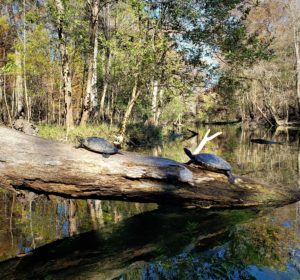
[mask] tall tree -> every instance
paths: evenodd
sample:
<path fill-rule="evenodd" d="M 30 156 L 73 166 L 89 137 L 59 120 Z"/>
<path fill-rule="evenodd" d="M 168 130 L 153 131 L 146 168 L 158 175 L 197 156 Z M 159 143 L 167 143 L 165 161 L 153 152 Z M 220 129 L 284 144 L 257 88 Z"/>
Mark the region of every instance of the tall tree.
<path fill-rule="evenodd" d="M 99 8 L 99 0 L 87 0 L 88 5 L 88 9 L 90 14 L 89 19 L 90 17 L 90 41 L 88 55 L 88 70 L 86 86 L 86 93 L 84 99 L 83 106 L 83 110 L 81 118 L 80 125 L 85 126 L 89 118 L 90 113 L 97 103 L 96 104 L 97 93 L 97 89 L 96 85 L 97 81 L 97 64 L 98 42 L 98 30 Z"/>
<path fill-rule="evenodd" d="M 300 5 L 299 1 L 295 0 L 288 0 L 286 4 L 287 11 L 287 15 L 290 23 L 293 34 L 292 39 L 293 37 L 293 44 L 295 59 L 295 64 L 296 84 L 296 92 L 298 107 L 298 113 L 300 117 Z"/>
<path fill-rule="evenodd" d="M 264 42 L 266 49 L 256 53 L 245 51 L 240 53 L 247 56 L 251 55 L 250 59 L 259 57 L 269 49 L 269 54 L 262 60 L 254 65 L 253 63 L 246 64 L 238 62 L 235 68 L 239 70 L 232 75 L 239 80 L 240 88 L 236 92 L 244 96 L 238 100 L 241 102 L 242 116 L 246 119 L 264 122 L 269 125 L 286 125 L 291 121 L 299 120 L 299 79 L 300 75 L 299 44 L 299 10 L 300 12 L 299 2 L 294 0 L 282 1 L 263 1 L 248 13 L 248 17 L 245 22 L 247 29 L 247 37 L 250 34 L 256 34 L 252 38 L 252 45 Z"/>
<path fill-rule="evenodd" d="M 105 4 L 101 10 L 100 18 L 101 20 L 101 27 L 103 42 L 103 44 L 102 49 L 103 47 L 102 56 L 102 73 L 103 79 L 102 77 L 103 83 L 100 104 L 99 113 L 101 118 L 104 119 L 105 111 L 105 99 L 107 98 L 107 94 L 109 83 L 109 79 L 111 67 L 112 57 L 111 49 L 109 45 L 111 38 L 112 29 L 111 24 L 111 3 L 109 2 Z"/>
<path fill-rule="evenodd" d="M 61 57 L 61 65 L 63 81 L 63 85 L 62 85 L 64 97 L 65 109 L 65 127 L 67 131 L 74 128 L 73 112 L 72 101 L 72 82 L 71 78 L 69 57 L 66 40 L 66 36 L 64 28 L 65 22 L 64 16 L 65 12 L 64 2 L 61 0 L 55 0 L 55 5 L 56 9 L 57 17 L 55 22 L 58 34 L 60 51 Z"/>

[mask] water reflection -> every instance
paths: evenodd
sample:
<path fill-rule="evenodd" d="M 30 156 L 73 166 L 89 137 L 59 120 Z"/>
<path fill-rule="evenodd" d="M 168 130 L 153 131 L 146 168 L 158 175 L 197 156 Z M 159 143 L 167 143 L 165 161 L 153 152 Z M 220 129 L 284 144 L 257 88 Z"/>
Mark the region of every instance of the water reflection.
<path fill-rule="evenodd" d="M 164 256 L 154 261 L 129 269 L 114 279 L 259 279 L 263 280 L 268 279 L 300 279 L 300 219 L 299 215 L 300 203 L 298 203 L 274 210 L 274 212 L 263 215 L 254 220 L 249 221 L 233 226 L 230 230 L 225 242 L 222 239 L 221 245 L 216 244 L 207 250 L 203 250 L 201 243 L 197 243 L 193 250 L 188 252 L 183 251 L 180 253 L 171 257 Z"/>
<path fill-rule="evenodd" d="M 292 188 L 298 188 L 300 175 L 300 130 L 286 130 L 274 131 L 262 129 L 251 130 L 247 130 L 238 125 L 232 126 L 210 126 L 211 131 L 211 135 L 219 131 L 223 133 L 205 146 L 203 152 L 207 152 L 216 154 L 224 158 L 232 165 L 234 174 L 245 175 L 252 178 L 261 179 L 265 182 L 271 184 L 276 184 Z M 188 158 L 183 151 L 183 147 L 188 146 L 191 150 L 195 149 L 200 142 L 208 127 L 203 127 L 198 129 L 199 133 L 197 136 L 190 139 L 186 138 L 178 138 L 170 142 L 168 140 L 163 144 L 147 150 L 139 148 L 138 151 L 150 155 L 167 157 L 182 162 L 187 162 Z M 261 138 L 285 143 L 282 145 L 264 145 L 250 142 L 254 138 Z"/>
<path fill-rule="evenodd" d="M 7 272 L 2 275 L 3 279 L 11 279 L 11 274 L 17 279 L 39 279 L 47 276 L 47 279 L 99 279 L 299 279 L 300 260 L 299 256 L 300 250 L 300 221 L 299 216 L 300 202 L 273 211 L 265 212 L 256 212 L 252 210 L 236 210 L 216 211 L 167 209 L 161 208 L 134 216 L 116 224 L 112 224 L 104 230 L 91 231 L 61 240 L 39 248 L 31 255 L 25 257 L 11 260 L 0 264 L 0 270 Z"/>
<path fill-rule="evenodd" d="M 136 214 L 157 208 L 156 204 L 145 204 L 121 202 L 93 200 L 80 200 L 64 199 L 59 197 L 53 196 L 36 195 L 31 192 L 23 192 L 18 195 L 0 188 L 0 260 L 4 260 L 9 258 L 26 254 L 38 247 L 56 240 L 75 235 L 94 229 L 98 229 L 121 221 Z"/>
<path fill-rule="evenodd" d="M 205 249 L 222 242 L 227 239 L 232 226 L 252 219 L 257 213 L 253 210 L 234 210 L 222 211 L 188 210 L 160 208 L 156 210 L 136 215 L 121 222 L 96 231 L 90 231 L 83 234 L 67 238 L 39 248 L 34 251 L 32 255 L 11 260 L 0 264 L 0 270 L 8 272 L 2 275 L 3 279 L 10 279 L 12 273 L 18 279 L 39 279 L 46 276 L 50 279 L 67 279 L 75 276 L 79 278 L 111 279 L 125 273 L 131 269 L 154 259 L 178 254 L 183 250 L 188 254 L 200 248 Z M 140 279 L 141 275 L 134 279 Z"/>

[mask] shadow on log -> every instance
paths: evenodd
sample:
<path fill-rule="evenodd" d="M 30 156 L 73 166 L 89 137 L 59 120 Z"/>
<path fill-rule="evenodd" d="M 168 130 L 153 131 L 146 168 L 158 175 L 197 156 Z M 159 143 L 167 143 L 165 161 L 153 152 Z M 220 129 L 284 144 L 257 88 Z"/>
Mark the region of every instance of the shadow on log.
<path fill-rule="evenodd" d="M 282 205 L 297 201 L 300 197 L 298 190 L 293 190 L 276 186 L 269 186 L 241 176 L 231 185 L 225 175 L 190 167 L 170 159 L 146 156 L 135 153 L 125 152 L 106 158 L 98 154 L 81 149 L 75 149 L 73 144 L 57 142 L 23 134 L 4 127 L 0 127 L 0 185 L 12 189 L 27 189 L 43 193 L 50 193 L 68 197 L 78 197 L 123 200 L 143 202 L 154 202 L 162 204 L 171 204 L 202 207 L 242 207 L 276 205 Z"/>

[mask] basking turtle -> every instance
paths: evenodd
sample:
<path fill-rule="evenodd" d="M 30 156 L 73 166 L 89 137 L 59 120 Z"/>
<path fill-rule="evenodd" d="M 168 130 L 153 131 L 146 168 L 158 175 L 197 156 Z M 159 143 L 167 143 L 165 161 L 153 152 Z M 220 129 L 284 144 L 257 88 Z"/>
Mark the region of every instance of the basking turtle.
<path fill-rule="evenodd" d="M 204 168 L 205 169 L 216 172 L 225 174 L 228 178 L 230 183 L 234 183 L 235 179 L 236 178 L 232 175 L 231 170 L 232 169 L 229 163 L 223 159 L 213 154 L 205 153 L 201 153 L 194 155 L 192 153 L 189 149 L 185 148 L 184 149 L 185 153 L 189 156 L 190 160 L 187 164 L 191 164 L 192 163 L 196 165 L 198 165 Z"/>
<path fill-rule="evenodd" d="M 250 139 L 251 142 L 260 144 L 264 144 L 269 145 L 276 144 L 283 145 L 283 143 L 281 142 L 273 141 L 273 140 L 257 139 Z"/>
<path fill-rule="evenodd" d="M 112 144 L 106 140 L 102 138 L 98 137 L 91 137 L 85 138 L 78 136 L 76 137 L 79 142 L 79 145 L 75 148 L 84 148 L 91 151 L 99 153 L 101 153 L 103 157 L 108 157 L 119 152 L 117 147 L 116 147 Z"/>

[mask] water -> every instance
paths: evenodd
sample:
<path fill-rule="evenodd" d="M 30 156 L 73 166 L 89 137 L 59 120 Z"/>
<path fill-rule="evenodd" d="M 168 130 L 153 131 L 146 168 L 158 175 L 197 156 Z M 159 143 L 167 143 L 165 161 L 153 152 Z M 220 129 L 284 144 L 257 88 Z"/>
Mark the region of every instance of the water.
<path fill-rule="evenodd" d="M 64 199 L 54 196 L 37 196 L 32 193 L 25 193 L 18 196 L 2 188 L 0 195 L 0 279 L 235 279 L 300 279 L 300 202 L 279 208 L 259 210 L 252 209 L 238 210 L 192 210 L 171 208 L 148 204 L 93 200 L 78 200 Z M 232 164 L 234 173 L 260 179 L 270 184 L 278 184 L 285 188 L 298 188 L 300 181 L 300 166 L 299 131 L 282 131 L 275 134 L 265 130 L 245 131 L 236 125 L 224 127 L 212 127 L 212 133 L 222 129 L 223 135 L 208 143 L 205 151 L 220 155 Z M 200 139 L 195 138 L 188 140 L 178 138 L 151 149 L 139 150 L 143 153 L 171 158 L 180 161 L 188 160 L 181 147 L 195 148 Z M 260 138 L 277 140 L 286 143 L 283 145 L 262 145 L 251 143 L 249 138 Z"/>

